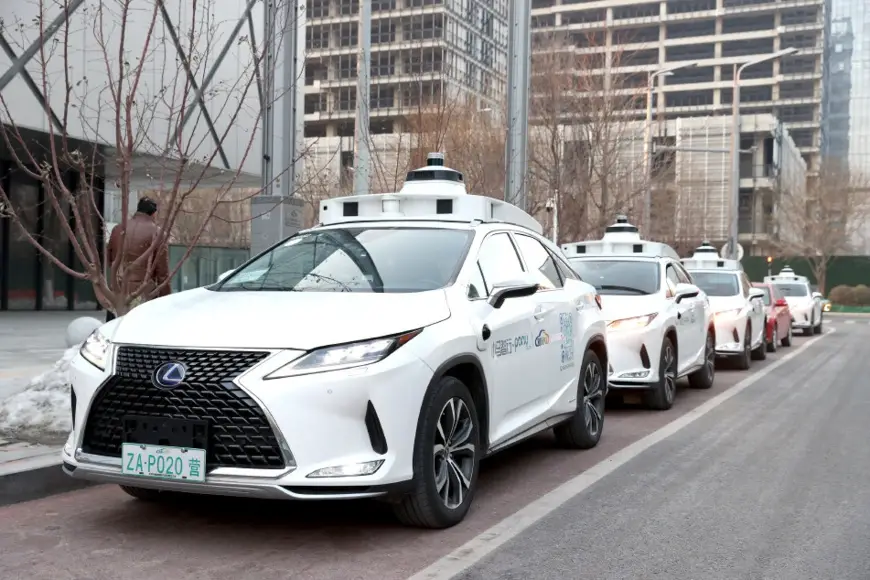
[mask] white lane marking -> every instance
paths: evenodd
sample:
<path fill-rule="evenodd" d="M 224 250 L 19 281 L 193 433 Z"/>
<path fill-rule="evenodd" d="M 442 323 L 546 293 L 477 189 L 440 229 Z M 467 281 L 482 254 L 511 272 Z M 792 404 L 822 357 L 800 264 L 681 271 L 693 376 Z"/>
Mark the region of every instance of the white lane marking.
<path fill-rule="evenodd" d="M 848 319 L 843 322 L 846 324 L 854 324 L 856 321 L 852 319 Z"/>
<path fill-rule="evenodd" d="M 814 337 L 784 357 L 739 382 L 728 390 L 718 395 L 659 429 L 607 458 L 511 515 L 411 577 L 407 580 L 449 580 L 471 567 L 582 492 L 657 443 L 671 436 L 749 387 L 787 362 L 796 357 L 816 342 L 829 335 L 835 333 L 836 329 L 827 329 L 824 334 Z"/>

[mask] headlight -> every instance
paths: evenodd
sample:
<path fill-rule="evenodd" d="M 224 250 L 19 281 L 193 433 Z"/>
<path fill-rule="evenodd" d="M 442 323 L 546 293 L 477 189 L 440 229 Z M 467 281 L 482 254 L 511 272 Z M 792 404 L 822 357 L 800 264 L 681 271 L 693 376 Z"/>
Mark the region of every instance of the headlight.
<path fill-rule="evenodd" d="M 726 320 L 736 318 L 743 312 L 743 308 L 738 308 L 717 312 L 714 317 L 718 320 Z"/>
<path fill-rule="evenodd" d="M 419 334 L 421 329 L 399 335 L 348 344 L 327 347 L 310 352 L 294 360 L 264 378 L 269 379 L 276 379 L 319 372 L 347 369 L 371 364 L 382 360 L 403 345 Z"/>
<path fill-rule="evenodd" d="M 832 306 L 830 302 L 823 304 L 823 311 L 828 312 L 831 310 L 831 306 Z"/>
<path fill-rule="evenodd" d="M 105 370 L 108 363 L 109 352 L 111 344 L 109 340 L 97 329 L 87 338 L 80 349 L 81 356 L 100 370 Z"/>
<path fill-rule="evenodd" d="M 634 317 L 610 321 L 608 324 L 608 330 L 613 331 L 634 330 L 644 328 L 650 324 L 657 316 L 657 313 L 650 314 Z"/>

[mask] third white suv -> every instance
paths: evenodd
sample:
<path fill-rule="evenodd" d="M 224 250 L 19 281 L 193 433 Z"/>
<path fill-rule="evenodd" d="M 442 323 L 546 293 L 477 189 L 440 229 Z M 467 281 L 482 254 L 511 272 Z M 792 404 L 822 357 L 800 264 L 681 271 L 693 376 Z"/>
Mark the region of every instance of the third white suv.
<path fill-rule="evenodd" d="M 608 227 L 602 240 L 566 244 L 561 247 L 583 280 L 595 286 L 601 296 L 602 310 L 608 322 L 608 345 L 612 370 L 609 382 L 610 389 L 643 389 L 645 402 L 652 409 L 667 410 L 674 404 L 677 378 L 688 376 L 691 386 L 704 389 L 712 387 L 715 371 L 715 336 L 710 307 L 705 295 L 693 283 L 674 250 L 666 244 L 642 240 L 636 228 L 621 215 L 615 224 Z"/>

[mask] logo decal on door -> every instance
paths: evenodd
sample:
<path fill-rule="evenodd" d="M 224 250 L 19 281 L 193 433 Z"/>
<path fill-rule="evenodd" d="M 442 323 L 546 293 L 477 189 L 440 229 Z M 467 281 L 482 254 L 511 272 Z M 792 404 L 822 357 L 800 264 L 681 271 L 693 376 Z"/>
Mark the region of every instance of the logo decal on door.
<path fill-rule="evenodd" d="M 535 347 L 539 347 L 550 343 L 550 336 L 546 331 L 542 329 L 539 333 L 535 339 Z"/>
<path fill-rule="evenodd" d="M 574 322 L 572 313 L 560 313 L 559 317 L 560 329 L 560 333 L 563 338 L 561 345 L 561 365 L 560 370 L 565 370 L 574 366 Z"/>
<path fill-rule="evenodd" d="M 529 337 L 528 335 L 521 335 L 513 338 L 497 340 L 493 342 L 492 351 L 493 358 L 499 358 L 503 356 L 511 355 L 520 350 L 526 350 L 531 348 Z"/>

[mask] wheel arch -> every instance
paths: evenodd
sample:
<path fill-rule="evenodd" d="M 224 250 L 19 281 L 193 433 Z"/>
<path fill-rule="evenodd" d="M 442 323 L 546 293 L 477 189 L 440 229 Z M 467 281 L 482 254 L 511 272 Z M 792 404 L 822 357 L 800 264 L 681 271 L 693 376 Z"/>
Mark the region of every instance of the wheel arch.
<path fill-rule="evenodd" d="M 666 329 L 663 336 L 669 339 L 676 354 L 677 359 L 679 362 L 679 350 L 677 330 L 674 325 L 669 325 Z"/>
<path fill-rule="evenodd" d="M 475 405 L 475 410 L 480 425 L 481 441 L 484 453 L 490 448 L 489 433 L 489 400 L 488 387 L 484 370 L 479 358 L 475 354 L 465 353 L 451 357 L 436 368 L 428 384 L 418 415 L 417 426 L 422 420 L 423 410 L 427 407 L 426 403 L 433 394 L 435 387 L 442 378 L 449 376 L 460 380 L 469 390 Z M 416 450 L 420 434 L 418 431 L 415 435 L 414 449 Z"/>
<path fill-rule="evenodd" d="M 605 378 L 605 383 L 607 377 L 609 374 L 609 363 L 606 339 L 603 334 L 595 334 L 587 341 L 584 353 L 591 349 L 598 357 L 601 363 Z"/>

